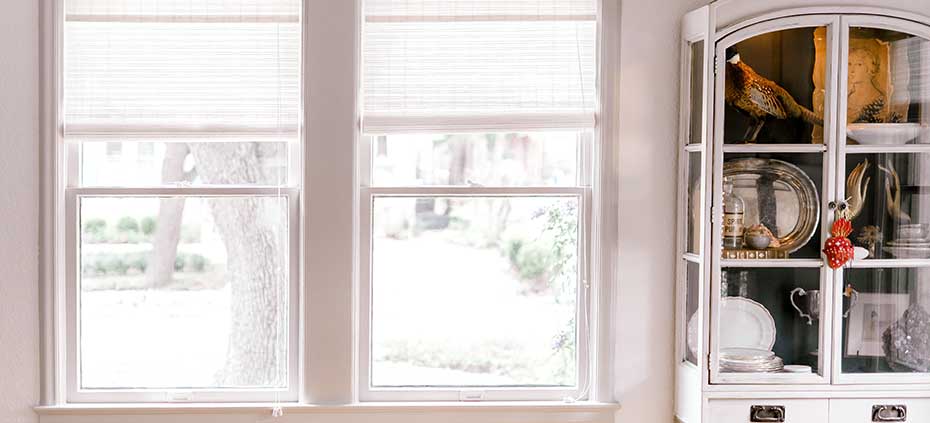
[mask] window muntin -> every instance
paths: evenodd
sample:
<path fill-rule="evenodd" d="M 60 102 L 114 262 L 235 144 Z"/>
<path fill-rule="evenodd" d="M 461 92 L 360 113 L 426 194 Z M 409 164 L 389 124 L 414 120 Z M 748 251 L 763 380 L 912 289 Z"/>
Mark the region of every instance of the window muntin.
<path fill-rule="evenodd" d="M 67 170 L 63 192 L 67 299 L 67 401 L 72 402 L 165 401 L 295 401 L 298 393 L 298 310 L 301 147 L 299 139 L 301 8 L 299 0 L 209 2 L 147 1 L 65 0 L 62 52 L 62 88 L 63 152 Z"/>

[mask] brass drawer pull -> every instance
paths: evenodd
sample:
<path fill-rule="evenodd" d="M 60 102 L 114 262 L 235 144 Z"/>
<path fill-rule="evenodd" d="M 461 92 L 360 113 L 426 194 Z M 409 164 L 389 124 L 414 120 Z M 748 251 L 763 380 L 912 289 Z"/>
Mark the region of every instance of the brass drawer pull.
<path fill-rule="evenodd" d="M 785 407 L 780 405 L 752 405 L 750 412 L 750 421 L 754 423 L 757 422 L 767 423 L 774 422 L 780 423 L 785 421 Z"/>
<path fill-rule="evenodd" d="M 873 405 L 872 412 L 872 422 L 902 422 L 906 421 L 907 409 L 905 405 Z"/>

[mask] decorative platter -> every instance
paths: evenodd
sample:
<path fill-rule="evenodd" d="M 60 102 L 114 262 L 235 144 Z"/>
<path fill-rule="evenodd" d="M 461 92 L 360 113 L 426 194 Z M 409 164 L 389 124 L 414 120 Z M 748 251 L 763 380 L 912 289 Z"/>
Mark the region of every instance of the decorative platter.
<path fill-rule="evenodd" d="M 795 165 L 781 160 L 756 158 L 741 158 L 725 161 L 723 175 L 733 183 L 733 193 L 742 198 L 745 205 L 744 227 L 748 227 L 760 223 L 769 228 L 778 238 L 780 245 L 779 249 L 791 253 L 803 247 L 814 236 L 820 217 L 820 204 L 816 186 L 807 174 Z"/>
<path fill-rule="evenodd" d="M 739 348 L 770 351 L 774 345 L 776 336 L 776 329 L 774 319 L 768 310 L 756 301 L 742 297 L 726 297 L 721 299 L 720 332 L 719 350 Z"/>

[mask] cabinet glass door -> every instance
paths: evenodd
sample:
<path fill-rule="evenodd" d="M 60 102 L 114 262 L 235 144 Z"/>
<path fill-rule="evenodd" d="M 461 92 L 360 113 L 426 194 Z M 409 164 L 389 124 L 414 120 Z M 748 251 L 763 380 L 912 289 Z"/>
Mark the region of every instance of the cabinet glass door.
<path fill-rule="evenodd" d="M 764 383 L 827 383 L 831 351 L 824 340 L 829 339 L 832 294 L 825 283 L 832 274 L 824 268 L 820 252 L 823 240 L 826 203 L 833 195 L 834 177 L 829 170 L 832 159 L 827 147 L 834 144 L 835 137 L 830 130 L 830 111 L 824 109 L 834 94 L 835 78 L 828 77 L 836 62 L 832 41 L 840 20 L 829 16 L 807 16 L 763 22 L 736 32 L 718 42 L 715 111 L 714 225 L 712 247 L 716 264 L 712 292 L 711 383 L 759 384 Z"/>
<path fill-rule="evenodd" d="M 863 257 L 838 274 L 834 292 L 835 346 L 838 383 L 930 383 L 930 134 L 928 130 L 930 91 L 930 33 L 925 26 L 906 21 L 868 16 L 843 17 L 844 35 L 840 43 L 844 56 L 840 68 L 840 118 L 846 122 L 838 132 L 845 140 L 838 150 L 838 170 L 845 171 L 837 181 L 838 198 L 845 198 L 854 229 L 851 239 Z"/>
<path fill-rule="evenodd" d="M 705 211 L 707 192 L 705 188 L 706 152 L 704 117 L 706 97 L 705 80 L 707 67 L 705 50 L 706 46 L 703 36 L 683 40 L 683 53 L 686 58 L 683 70 L 682 93 L 685 106 L 682 114 L 679 171 L 679 180 L 683 181 L 679 195 L 679 203 L 684 205 L 679 221 L 679 253 L 681 258 L 678 270 L 679 301 L 678 308 L 679 358 L 681 362 L 697 365 L 700 354 L 700 336 L 702 329 L 700 310 L 701 297 L 700 288 L 703 284 L 703 258 L 705 239 Z"/>

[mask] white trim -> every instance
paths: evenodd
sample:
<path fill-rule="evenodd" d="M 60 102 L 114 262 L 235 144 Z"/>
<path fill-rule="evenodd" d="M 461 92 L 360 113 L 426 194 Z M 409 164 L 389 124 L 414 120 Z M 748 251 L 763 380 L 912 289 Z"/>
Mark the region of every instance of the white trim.
<path fill-rule="evenodd" d="M 454 401 L 450 402 L 422 402 L 371 402 L 342 405 L 316 405 L 285 403 L 248 403 L 226 404 L 205 403 L 183 404 L 131 404 L 119 403 L 52 406 L 37 406 L 32 409 L 41 416 L 66 415 L 145 415 L 164 414 L 168 415 L 187 414 L 250 414 L 269 413 L 277 405 L 287 414 L 385 414 L 408 413 L 422 414 L 427 413 L 464 413 L 470 415 L 478 413 L 503 413 L 508 416 L 517 413 L 613 413 L 620 410 L 620 404 L 608 402 L 523 401 L 473 402 Z"/>
<path fill-rule="evenodd" d="M 304 84 L 302 91 L 304 102 L 305 154 L 304 197 L 305 221 L 303 261 L 306 298 L 303 383 L 305 388 L 300 398 L 301 403 L 332 404 L 347 404 L 356 401 L 355 384 L 357 293 L 356 287 L 358 215 L 356 150 L 358 141 L 357 114 L 359 17 L 360 5 L 358 0 L 303 0 L 305 5 L 303 66 Z"/>
<path fill-rule="evenodd" d="M 595 127 L 596 118 L 594 112 L 568 112 L 564 113 L 515 114 L 478 115 L 473 116 L 461 115 L 403 115 L 365 114 L 361 121 L 362 133 L 369 135 L 400 134 L 431 132 L 451 133 L 468 132 L 528 131 L 551 130 L 580 130 L 591 129 Z"/>
<path fill-rule="evenodd" d="M 64 266 L 60 252 L 63 251 L 64 243 L 62 227 L 63 215 L 61 194 L 63 190 L 63 175 L 66 171 L 60 150 L 60 110 L 58 106 L 61 102 L 61 44 L 60 39 L 62 32 L 61 8 L 58 0 L 40 0 L 39 5 L 40 73 L 40 165 L 39 184 L 40 188 L 39 255 L 40 302 L 39 307 L 40 317 L 41 391 L 40 400 L 42 404 L 60 404 L 64 402 L 65 374 L 65 356 L 61 340 L 64 338 L 63 293 L 64 284 L 59 282 Z"/>

